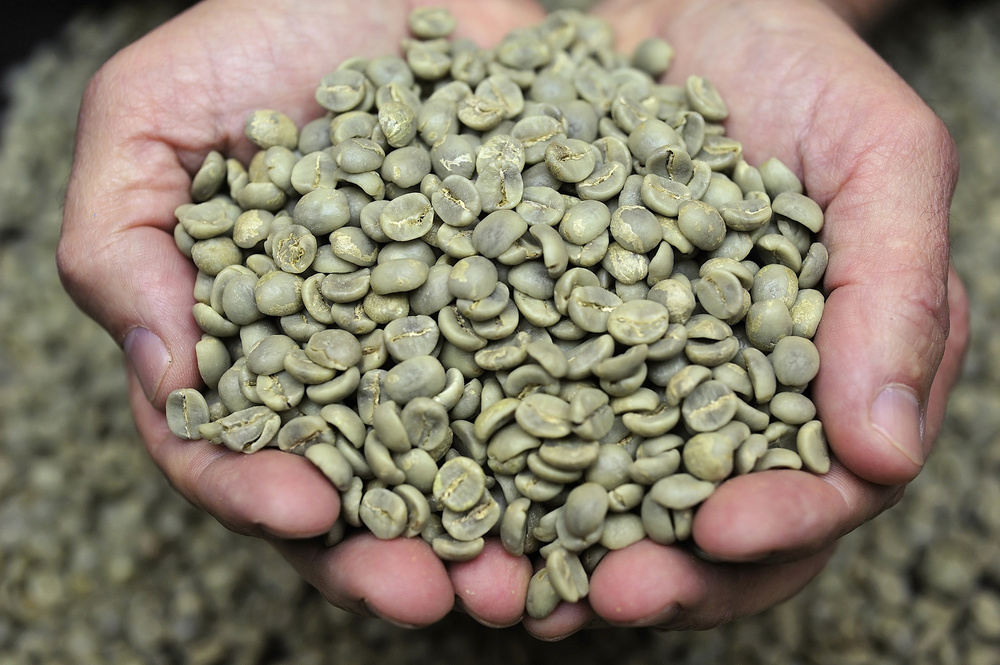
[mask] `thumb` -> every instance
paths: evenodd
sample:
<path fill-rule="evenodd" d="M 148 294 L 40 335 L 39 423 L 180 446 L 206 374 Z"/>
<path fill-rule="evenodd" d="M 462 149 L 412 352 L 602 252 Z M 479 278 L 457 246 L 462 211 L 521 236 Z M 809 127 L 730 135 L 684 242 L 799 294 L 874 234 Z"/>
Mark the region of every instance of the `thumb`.
<path fill-rule="evenodd" d="M 835 455 L 852 471 L 870 482 L 892 485 L 910 482 L 919 472 L 932 446 L 941 416 L 941 408 L 928 409 L 931 387 L 945 354 L 950 331 L 948 280 L 948 208 L 957 170 L 953 144 L 937 120 L 912 124 L 901 116 L 896 128 L 879 139 L 896 150 L 890 156 L 871 150 L 830 203 L 827 212 L 826 240 L 831 256 L 826 282 L 830 294 L 816 341 L 824 361 L 815 385 L 816 400 Z M 933 129 L 919 137 L 905 136 L 907 125 Z M 956 363 L 950 357 L 944 369 L 953 375 Z M 951 356 L 962 342 L 953 340 Z"/>
<path fill-rule="evenodd" d="M 188 199 L 189 177 L 172 149 L 162 142 L 137 138 L 118 123 L 108 122 L 107 105 L 116 103 L 99 74 L 91 83 L 84 98 L 77 135 L 77 150 L 67 190 L 62 232 L 56 256 L 61 279 L 78 306 L 105 328 L 126 352 L 147 397 L 162 410 L 166 396 L 174 388 L 199 384 L 192 348 L 202 334 L 190 315 L 196 269 L 177 249 L 172 234 L 175 208 Z"/>

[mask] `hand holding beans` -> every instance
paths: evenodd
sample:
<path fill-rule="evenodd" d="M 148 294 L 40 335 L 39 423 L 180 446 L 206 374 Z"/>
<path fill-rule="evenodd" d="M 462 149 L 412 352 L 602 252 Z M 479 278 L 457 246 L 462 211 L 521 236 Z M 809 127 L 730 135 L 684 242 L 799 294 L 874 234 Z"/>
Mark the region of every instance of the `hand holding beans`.
<path fill-rule="evenodd" d="M 345 606 L 361 610 L 364 606 L 356 599 L 361 598 L 367 599 L 365 606 L 396 620 L 411 623 L 422 623 L 433 619 L 434 614 L 450 606 L 452 595 L 451 584 L 442 576 L 444 571 L 438 564 L 423 556 L 424 550 L 414 549 L 414 545 L 397 542 L 389 543 L 374 543 L 362 537 L 357 537 L 317 559 L 312 558 L 308 545 L 287 543 L 281 546 L 291 559 L 298 564 L 307 577 L 327 592 L 330 598 Z M 112 275 L 104 279 L 94 272 L 81 270 L 84 260 L 79 251 L 74 255 L 73 246 L 79 247 L 80 237 L 86 237 L 86 225 L 81 226 L 83 220 L 90 217 L 80 212 L 100 209 L 102 214 L 117 214 L 117 219 L 127 220 L 136 218 L 126 209 L 115 212 L 97 204 L 93 188 L 89 188 L 83 174 L 87 172 L 78 170 L 71 190 L 67 216 L 68 221 L 66 239 L 63 246 L 61 262 L 69 283 L 77 283 L 76 296 L 122 340 L 129 330 L 133 331 L 126 344 L 135 363 L 144 377 L 147 390 L 158 403 L 162 403 L 164 392 L 157 394 L 159 390 L 194 384 L 196 377 L 193 366 L 183 367 L 175 363 L 172 367 L 172 373 L 166 383 L 154 370 L 151 376 L 148 368 L 154 367 L 158 357 L 155 344 L 148 343 L 151 338 L 142 330 L 154 329 L 160 338 L 170 343 L 162 348 L 170 348 L 174 358 L 182 357 L 181 349 L 191 348 L 201 333 L 193 324 L 179 326 L 167 312 L 183 311 L 190 306 L 190 295 L 190 281 L 187 286 L 178 284 L 169 297 L 177 301 L 177 305 L 168 307 L 164 301 L 155 306 L 145 295 L 138 295 L 129 302 L 134 304 L 124 308 L 121 299 L 94 298 L 95 291 L 122 281 Z M 193 452 L 178 451 L 168 447 L 168 443 L 162 439 L 165 433 L 161 415 L 157 416 L 155 411 L 141 401 L 142 397 L 138 395 L 135 404 L 137 419 L 154 455 L 183 491 L 196 501 L 205 505 L 225 521 L 245 530 L 248 524 L 264 524 L 274 530 L 277 535 L 304 535 L 323 531 L 329 524 L 321 525 L 322 520 L 317 518 L 315 497 L 326 497 L 327 505 L 332 508 L 336 499 L 335 494 L 325 493 L 313 480 L 324 480 L 308 474 L 309 463 L 304 466 L 296 463 L 307 461 L 291 456 L 285 456 L 279 460 L 268 459 L 267 474 L 276 488 L 282 479 L 291 480 L 291 475 L 304 482 L 297 484 L 303 495 L 307 494 L 312 498 L 310 515 L 306 516 L 305 511 L 297 510 L 282 513 L 260 514 L 261 509 L 269 509 L 266 503 L 255 503 L 248 512 L 248 506 L 231 500 L 220 503 L 212 503 L 213 499 L 209 489 L 214 475 L 219 474 L 224 466 L 230 466 L 233 462 L 214 452 L 203 452 L 198 463 L 192 463 Z M 639 587 L 633 582 L 611 579 L 621 571 L 625 561 L 633 561 L 663 556 L 674 557 L 682 555 L 673 549 L 651 550 L 644 544 L 612 553 L 614 557 L 608 556 L 597 569 L 591 583 L 588 597 L 590 606 L 606 619 L 614 621 L 635 620 L 635 616 L 629 616 L 613 609 L 618 602 L 615 597 Z M 672 590 L 667 579 L 660 579 L 660 584 L 644 585 L 657 591 L 649 599 L 650 605 L 633 605 L 634 613 L 646 617 L 650 622 L 656 619 L 653 605 L 665 603 L 664 608 L 680 602 L 693 608 L 693 613 L 681 621 L 711 623 L 713 616 L 731 615 L 732 609 L 717 614 L 710 608 L 714 598 L 720 598 L 719 594 L 703 590 L 691 597 L 689 589 L 675 586 Z M 765 584 L 768 590 L 762 593 L 749 594 L 737 606 L 736 612 L 750 611 L 775 601 L 780 596 L 788 593 L 806 580 L 805 575 L 814 573 L 818 569 L 819 559 L 814 558 L 798 568 L 799 575 L 778 575 L 772 584 Z M 880 508 L 875 505 L 869 505 L 867 514 L 849 516 L 840 512 L 836 517 L 836 521 L 803 529 L 799 535 L 788 535 L 778 549 L 795 547 L 798 542 L 819 545 L 837 536 L 848 522 L 863 519 Z M 490 567 L 500 565 L 502 559 L 491 549 L 475 561 L 450 567 L 455 586 L 465 589 L 475 589 L 477 584 L 486 585 L 494 579 L 490 575 Z M 541 623 L 528 622 L 530 629 L 539 634 L 556 636 L 572 630 L 582 622 L 587 620 L 588 612 L 586 602 L 561 609 Z M 425 593 L 420 607 L 407 607 L 404 602 L 379 595 L 379 589 L 385 589 L 389 580 L 398 580 L 394 584 L 411 585 L 415 583 L 411 574 L 417 575 L 420 570 L 425 572 L 437 570 L 431 577 L 420 576 L 425 580 L 435 580 L 431 586 L 424 587 L 430 594 Z M 180 155 L 192 174 L 196 169 L 194 154 L 202 150 L 201 146 L 222 145 L 209 140 L 207 144 L 189 138 L 165 137 L 159 144 L 166 151 L 160 154 Z M 180 182 L 184 178 L 177 177 L 178 185 L 168 197 L 160 193 L 159 198 L 144 197 L 143 209 L 147 209 L 151 202 L 157 210 L 158 223 L 164 228 L 171 224 L 170 213 L 187 196 L 186 183 L 182 186 Z M 464 597 L 466 606 L 472 613 L 491 623 L 512 621 L 519 615 L 520 609 L 513 606 L 505 608 L 476 605 L 473 596 Z M 83 146 L 81 160 L 98 158 L 95 152 L 85 150 L 89 141 L 95 148 L 108 139 L 107 131 L 102 132 L 101 119 L 92 119 L 81 127 L 81 139 Z M 494 183 L 502 186 L 491 189 L 493 196 L 489 205 L 496 205 L 517 192 L 508 185 L 507 172 L 500 168 L 496 171 Z M 709 142 L 709 151 L 720 164 L 731 157 L 733 144 L 714 140 Z M 234 140 L 242 131 L 242 122 L 237 131 L 235 119 L 251 109 L 265 106 L 262 99 L 248 100 L 243 109 L 233 112 L 234 119 L 231 135 Z M 711 543 L 711 538 L 699 537 L 697 531 L 700 525 L 711 524 L 711 513 L 701 509 L 694 523 L 695 536 L 700 544 Z M 374 298 L 366 310 L 363 306 L 361 310 L 368 319 L 384 317 L 388 311 L 383 308 L 386 296 L 382 296 L 377 310 Z M 350 174 L 346 174 L 358 182 L 353 184 L 370 196 L 379 192 L 373 179 L 361 180 Z M 656 181 L 657 187 L 649 187 L 646 196 L 655 201 L 662 198 L 667 190 L 661 181 Z M 207 20 L 209 11 L 226 12 L 225 3 L 208 3 L 200 9 Z M 393 566 L 394 552 L 406 553 L 406 560 L 410 562 L 414 555 L 418 561 L 407 563 L 408 567 Z M 669 233 L 673 233 L 677 243 L 682 243 L 685 238 L 681 229 L 668 224 L 664 229 L 664 238 Z M 138 239 L 145 233 L 159 234 L 163 232 L 139 225 L 135 227 L 131 237 Z M 676 571 L 691 570 L 691 566 L 709 566 L 709 570 L 715 570 L 708 564 L 691 561 L 668 569 Z M 725 484 L 720 489 L 719 496 L 713 496 L 711 501 L 704 505 L 708 509 L 723 502 L 725 498 L 722 494 Z M 128 191 L 134 196 L 143 186 L 145 176 L 140 176 L 135 184 L 129 185 Z M 574 253 L 578 261 L 588 262 L 590 255 L 586 247 L 581 245 L 582 250 Z M 744 103 L 741 96 L 737 102 L 727 93 L 731 114 Z M 710 573 L 706 579 L 722 581 L 726 576 L 722 569 Z M 191 275 L 190 271 L 178 262 L 172 272 L 177 275 Z M 705 337 L 699 337 L 699 344 L 709 347 L 725 340 L 715 340 Z M 497 95 L 491 97 L 484 91 L 482 105 L 478 108 L 486 108 Z M 777 140 L 772 150 L 785 156 L 792 153 L 783 149 Z M 116 168 L 114 164 L 106 164 L 92 172 L 107 172 Z M 594 246 L 598 262 L 607 252 L 607 246 L 603 250 L 598 246 Z M 168 257 L 167 244 L 163 243 L 157 251 L 158 256 Z M 316 64 L 315 81 L 325 73 L 322 65 Z M 833 409 L 840 395 L 829 395 L 827 401 Z M 820 350 L 825 351 L 822 342 L 824 331 L 822 327 L 817 333 Z M 127 155 L 118 154 L 115 158 L 118 164 L 128 163 Z M 247 202 L 268 204 L 269 196 L 259 195 L 263 197 Z M 594 90 L 600 90 L 599 82 L 592 76 L 588 80 Z M 771 574 L 767 566 L 759 566 L 760 576 L 765 577 Z M 643 203 L 641 186 L 637 191 L 641 195 L 632 201 L 633 206 Z M 689 520 L 686 526 L 682 515 L 678 523 L 683 531 L 692 526 Z M 541 319 L 548 315 L 545 309 L 540 309 L 532 315 Z M 534 172 L 532 185 L 537 187 L 542 178 Z M 482 34 L 499 34 L 494 24 Z M 835 265 L 836 252 L 831 247 L 830 256 L 831 265 Z M 263 468 L 255 465 L 241 465 L 250 473 L 255 468 Z M 289 81 L 285 86 L 286 90 L 302 84 Z M 833 221 L 827 208 L 828 219 L 827 230 L 829 233 Z M 736 552 L 729 552 L 730 557 L 738 559 L 745 555 Z M 149 40 L 146 47 L 140 46 L 138 50 L 155 46 L 155 40 Z M 276 87 L 261 88 L 262 93 L 274 92 Z M 493 3 L 480 3 L 486 13 Z M 568 569 L 560 567 L 558 571 L 572 570 L 575 565 L 567 563 Z M 115 128 L 115 132 L 128 132 L 128 127 Z M 837 438 L 830 437 L 836 452 L 838 442 Z M 629 263 L 616 262 L 613 266 L 628 267 Z M 185 479 L 193 479 L 200 475 L 201 479 L 198 484 Z M 556 561 L 569 561 L 561 554 L 556 557 Z M 441 582 L 448 584 L 448 592 L 446 597 Z M 377 576 L 371 573 L 369 567 L 375 567 L 379 572 Z M 682 290 L 685 286 L 682 279 L 670 280 L 677 281 Z M 713 80 L 725 91 L 718 78 L 713 75 Z M 780 246 L 772 250 L 776 256 L 780 256 Z M 760 146 L 762 151 L 770 149 L 766 142 Z M 349 50 L 339 55 L 340 59 L 351 54 Z M 185 152 L 191 145 L 198 145 L 192 152 Z M 570 577 L 560 577 L 560 583 L 574 578 Z M 330 575 L 332 570 L 339 571 L 334 579 Z M 317 173 L 333 173 L 335 167 L 329 171 L 317 171 Z M 827 318 L 833 303 L 827 305 Z M 568 595 L 570 587 L 564 585 L 563 589 Z M 739 122 L 737 114 L 730 122 Z M 174 166 L 175 177 L 179 176 L 178 169 Z M 739 136 L 737 132 L 730 130 L 730 135 Z M 364 567 L 358 567 L 362 559 L 365 563 Z M 75 225 L 71 221 L 75 219 L 81 221 Z M 863 410 L 853 409 L 859 413 L 867 413 Z M 351 317 L 344 312 L 349 317 L 342 320 L 349 322 Z M 781 491 L 776 491 L 773 496 L 779 496 Z M 81 286 L 89 280 L 90 286 Z M 308 108 L 304 102 L 300 109 Z M 554 305 L 558 300 L 558 296 L 554 296 Z M 179 368 L 184 375 L 176 374 Z M 307 115 L 296 120 L 306 120 Z M 239 157 L 249 157 L 245 152 Z M 656 570 L 666 570 L 661 565 Z M 845 451 L 850 452 L 849 442 Z M 212 465 L 218 470 L 213 474 Z M 792 168 L 800 166 L 792 162 Z M 523 189 L 529 189 L 527 181 Z M 282 11 L 293 11 L 285 7 Z M 461 16 L 457 24 L 462 25 Z M 115 255 L 123 254 L 120 249 Z M 523 304 L 532 302 L 524 299 Z M 145 162 L 149 168 L 154 165 Z M 712 532 L 709 527 L 703 531 Z M 266 450 L 254 455 L 267 453 Z M 184 21 L 178 23 L 183 28 Z M 357 47 L 354 52 L 362 52 Z M 822 374 L 818 381 L 823 382 Z M 79 276 L 75 281 L 73 274 Z M 489 25 L 484 21 L 481 26 Z M 694 177 L 699 173 L 695 169 Z M 810 185 L 810 194 L 814 191 Z M 749 545 L 751 551 L 755 545 Z M 306 564 L 310 559 L 314 563 Z M 621 24 L 626 24 L 623 17 Z M 719 530 L 720 535 L 726 530 Z M 170 34 L 166 31 L 159 34 Z M 375 218 L 380 221 L 381 215 Z M 619 274 L 627 275 L 627 271 Z M 672 39 L 677 44 L 681 43 Z"/>

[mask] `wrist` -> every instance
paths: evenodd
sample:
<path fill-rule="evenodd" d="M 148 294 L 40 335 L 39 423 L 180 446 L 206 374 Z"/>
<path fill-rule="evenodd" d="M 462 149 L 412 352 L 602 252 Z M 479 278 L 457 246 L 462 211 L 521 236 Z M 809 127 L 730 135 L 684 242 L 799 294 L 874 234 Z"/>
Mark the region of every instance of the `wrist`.
<path fill-rule="evenodd" d="M 877 24 L 898 6 L 902 4 L 902 0 L 821 0 L 851 26 L 860 32 L 864 32 Z"/>

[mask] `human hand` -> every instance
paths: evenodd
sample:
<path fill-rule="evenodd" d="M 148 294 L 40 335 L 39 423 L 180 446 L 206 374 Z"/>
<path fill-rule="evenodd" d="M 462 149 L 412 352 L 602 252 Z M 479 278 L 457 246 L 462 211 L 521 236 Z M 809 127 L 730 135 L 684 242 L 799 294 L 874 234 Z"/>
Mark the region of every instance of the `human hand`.
<path fill-rule="evenodd" d="M 449 611 L 456 595 L 469 613 L 489 625 L 507 625 L 520 619 L 530 564 L 509 556 L 494 542 L 473 563 L 442 565 L 421 540 L 379 541 L 361 534 L 330 550 L 303 538 L 325 532 L 339 512 L 339 500 L 328 482 L 300 458 L 265 450 L 247 458 L 201 443 L 179 443 L 168 431 L 161 411 L 169 390 L 198 383 L 196 369 L 177 360 L 164 368 L 164 353 L 145 330 L 162 339 L 167 357 L 186 358 L 201 332 L 192 324 L 167 317 L 190 307 L 193 270 L 172 246 L 173 208 L 187 200 L 190 175 L 211 147 L 245 160 L 252 149 L 242 138 L 243 119 L 253 108 L 281 108 L 301 122 L 318 113 L 310 94 L 317 79 L 347 54 L 384 52 L 384 44 L 364 46 L 355 28 L 378 13 L 401 18 L 397 25 L 378 23 L 391 45 L 403 34 L 406 9 L 389 2 L 368 7 L 336 45 L 329 35 L 335 6 L 303 27 L 290 19 L 296 9 L 247 9 L 221 2 L 207 2 L 121 54 L 94 80 L 83 108 L 75 169 L 67 199 L 66 228 L 59 261 L 72 295 L 126 347 L 133 370 L 131 396 L 137 423 L 154 459 L 183 494 L 237 531 L 270 537 L 302 574 L 338 606 L 413 626 L 430 623 Z M 886 470 L 900 475 L 881 482 L 904 482 L 917 472 L 914 466 L 901 470 L 890 463 L 860 461 L 853 474 L 838 466 L 822 481 L 785 477 L 778 486 L 752 481 L 745 489 L 780 507 L 790 494 L 837 509 L 789 522 L 787 514 L 751 534 L 740 516 L 757 517 L 742 500 L 721 490 L 700 511 L 694 533 L 704 550 L 732 561 L 755 561 L 763 551 L 796 558 L 793 563 L 714 566 L 676 550 L 643 543 L 609 556 L 594 575 L 589 603 L 565 606 L 543 621 L 526 620 L 527 629 L 542 637 L 561 637 L 592 621 L 704 627 L 764 608 L 795 592 L 824 565 L 830 541 L 887 506 L 885 491 L 859 478 Z M 834 179 L 816 155 L 800 160 L 790 121 L 800 122 L 801 105 L 783 123 L 769 114 L 781 111 L 761 104 L 763 97 L 735 103 L 729 133 L 744 141 L 750 161 L 776 154 L 803 173 L 811 195 L 818 179 L 827 179 L 825 204 L 833 201 Z M 310 53 L 293 72 L 276 64 L 255 72 L 245 54 L 220 51 L 235 19 L 259 27 L 239 32 L 250 45 L 255 34 L 269 43 L 268 63 L 282 63 L 291 48 Z M 860 301 L 850 293 L 864 285 L 885 297 L 889 283 L 871 279 L 867 264 L 845 247 L 831 257 L 830 281 L 838 265 L 845 271 L 841 322 Z M 916 99 L 845 30 L 834 46 L 890 80 L 900 108 L 940 132 Z M 541 14 L 525 2 L 515 20 L 508 13 L 478 22 L 456 1 L 460 29 L 483 44 L 507 31 L 512 20 L 534 24 Z M 955 301 L 956 332 L 929 405 L 929 442 L 961 351 L 963 297 Z M 626 12 L 603 6 L 633 42 L 650 31 L 651 3 L 634 3 Z M 749 141 L 738 123 L 740 109 L 765 109 L 770 128 Z M 951 182 L 939 183 L 934 208 L 930 192 L 920 208 L 937 210 L 928 226 L 943 231 Z M 851 436 L 849 419 L 830 441 L 838 455 L 861 451 L 871 441 Z M 672 71 L 681 76 L 706 57 L 688 53 L 684 37 L 664 32 L 681 54 Z M 725 93 L 747 83 L 734 71 L 727 78 L 707 65 L 702 71 Z M 843 340 L 826 319 L 819 343 L 829 367 L 823 334 L 846 355 Z M 822 384 L 833 395 L 845 382 L 824 373 L 817 381 L 817 398 L 823 409 Z M 671 31 L 712 17 L 699 9 L 668 24 Z M 286 42 L 260 27 L 295 23 L 296 34 Z M 942 345 L 940 335 L 921 368 L 931 376 Z M 828 61 L 803 65 L 808 72 L 827 74 L 839 61 L 831 55 Z M 829 413 L 861 413 L 843 401 L 833 401 Z M 840 26 L 830 16 L 814 12 L 812 24 Z M 887 177 L 881 171 L 868 178 L 867 187 L 879 189 Z M 899 369 L 885 357 L 866 368 Z M 830 132 L 825 139 L 845 143 L 850 132 Z M 125 99 L 119 81 L 143 94 Z M 828 244 L 837 223 L 827 209 Z M 743 33 L 746 49 L 764 35 Z M 855 359 L 843 365 L 863 374 L 865 365 Z M 488 11 L 505 3 L 479 3 L 475 11 Z M 181 54 L 167 64 L 157 61 L 167 51 Z M 744 130 L 759 126 L 742 115 Z M 224 80 L 202 78 L 232 71 Z M 871 83 L 867 72 L 851 80 Z M 918 274 L 931 278 L 934 271 L 921 267 Z M 838 164 L 844 183 L 849 167 Z M 831 298 L 827 319 L 837 310 Z M 639 29 L 624 30 L 632 19 Z"/>
<path fill-rule="evenodd" d="M 751 165 L 775 155 L 801 176 L 807 192 L 825 209 L 824 241 L 831 255 L 825 282 L 828 300 L 816 341 L 823 363 L 813 393 L 836 460 L 826 476 L 775 470 L 729 479 L 699 508 L 694 521 L 694 540 L 716 563 L 646 541 L 607 555 L 593 573 L 587 605 L 563 606 L 543 621 L 526 620 L 529 631 L 553 639 L 590 623 L 653 625 L 673 629 L 706 628 L 761 611 L 796 593 L 823 568 L 838 538 L 893 505 L 921 468 L 940 429 L 948 391 L 956 379 L 967 340 L 967 301 L 962 284 L 949 268 L 948 214 L 958 163 L 947 131 L 913 91 L 826 7 L 816 2 L 705 0 L 697 2 L 606 0 L 595 10 L 614 24 L 620 50 L 629 53 L 637 42 L 652 33 L 666 38 L 677 50 L 667 81 L 680 82 L 691 72 L 708 77 L 728 102 L 727 134 L 740 140 Z"/>
<path fill-rule="evenodd" d="M 255 149 L 243 135 L 247 114 L 259 108 L 280 109 L 300 125 L 323 112 L 312 97 L 318 81 L 348 56 L 392 53 L 407 30 L 406 19 L 411 8 L 426 3 L 415 0 L 370 0 L 362 3 L 289 1 L 247 3 L 236 0 L 206 0 L 122 51 L 104 66 L 89 84 L 81 108 L 74 165 L 67 192 L 64 228 L 58 254 L 59 268 L 68 291 L 125 349 L 130 369 L 130 399 L 138 429 L 153 459 L 183 496 L 235 531 L 275 540 L 292 563 L 335 604 L 359 613 L 375 613 L 401 624 L 420 625 L 438 620 L 453 607 L 454 592 L 446 568 L 421 539 L 380 542 L 369 536 L 357 537 L 329 551 L 307 538 L 325 533 L 339 516 L 339 498 L 328 480 L 303 458 L 268 449 L 247 457 L 203 442 L 181 442 L 168 431 L 163 411 L 166 397 L 173 389 L 200 384 L 191 351 L 202 334 L 190 317 L 195 269 L 177 250 L 172 235 L 175 207 L 189 200 L 191 177 L 212 148 L 246 162 Z M 538 23 L 543 13 L 529 0 L 487 0 L 471 3 L 454 0 L 449 3 L 458 23 L 456 34 L 487 46 L 517 25 Z M 523 607 L 523 592 L 520 606 L 511 611 L 510 602 L 483 620 L 516 621 Z"/>

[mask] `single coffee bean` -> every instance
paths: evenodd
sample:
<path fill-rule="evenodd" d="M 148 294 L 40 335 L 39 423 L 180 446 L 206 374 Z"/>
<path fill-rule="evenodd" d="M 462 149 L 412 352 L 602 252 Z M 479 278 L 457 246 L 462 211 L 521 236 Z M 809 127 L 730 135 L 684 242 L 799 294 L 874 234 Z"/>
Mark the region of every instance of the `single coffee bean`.
<path fill-rule="evenodd" d="M 380 539 L 391 539 L 402 535 L 407 526 L 407 508 L 406 503 L 402 497 L 388 489 L 377 488 L 366 491 L 361 501 L 359 512 L 360 519 L 373 535 Z"/>

